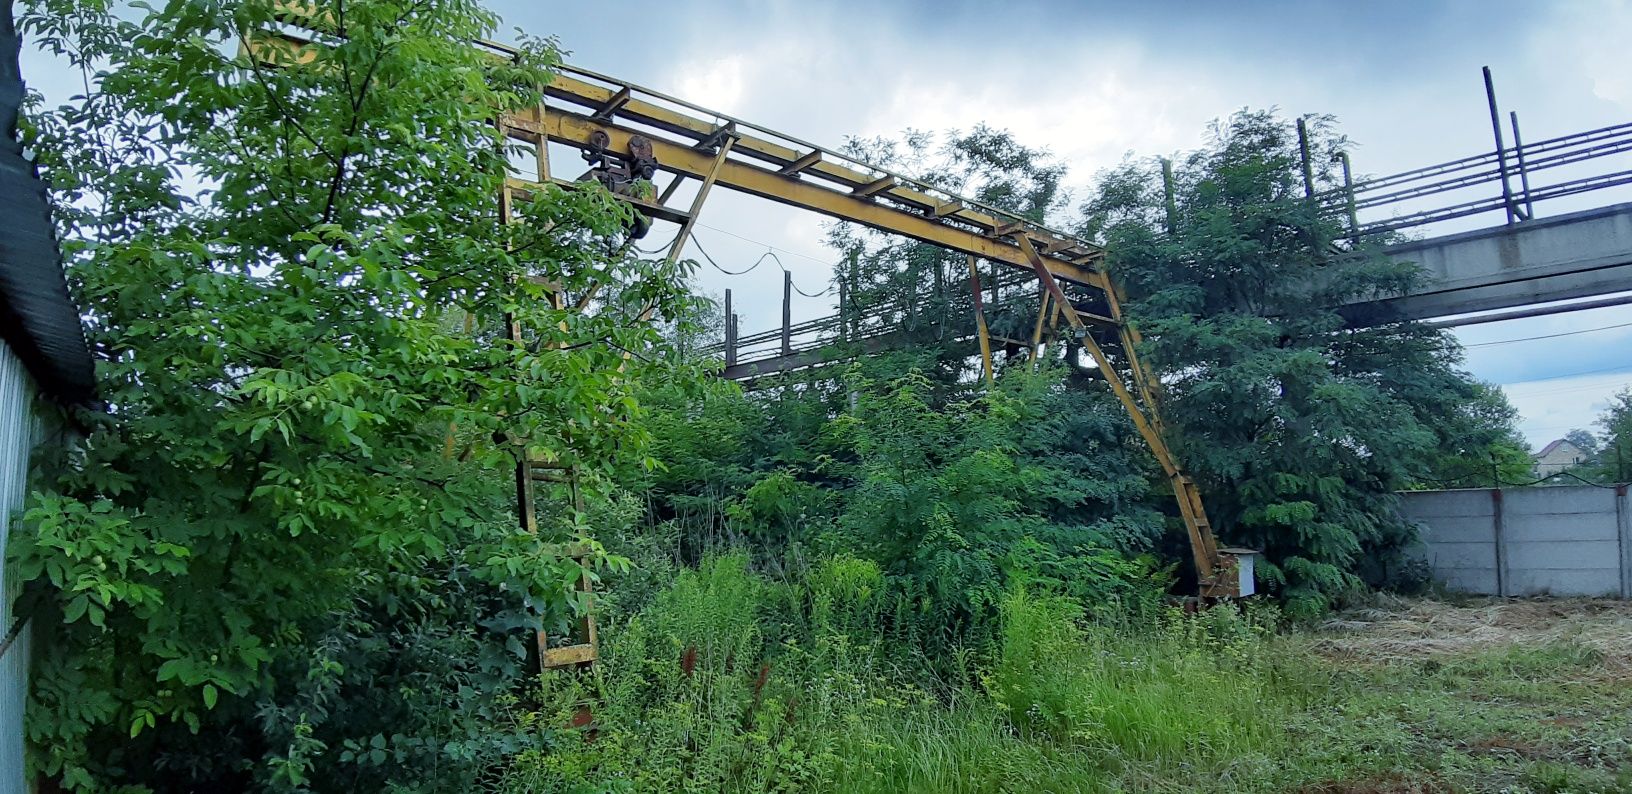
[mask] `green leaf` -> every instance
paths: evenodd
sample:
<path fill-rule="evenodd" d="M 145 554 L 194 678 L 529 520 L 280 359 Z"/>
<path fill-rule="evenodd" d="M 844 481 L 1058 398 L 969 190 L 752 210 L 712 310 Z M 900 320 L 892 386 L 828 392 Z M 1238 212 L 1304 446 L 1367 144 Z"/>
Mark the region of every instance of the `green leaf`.
<path fill-rule="evenodd" d="M 88 596 L 84 594 L 80 594 L 69 601 L 64 611 L 64 621 L 68 623 L 74 623 L 84 616 L 90 604 Z"/>

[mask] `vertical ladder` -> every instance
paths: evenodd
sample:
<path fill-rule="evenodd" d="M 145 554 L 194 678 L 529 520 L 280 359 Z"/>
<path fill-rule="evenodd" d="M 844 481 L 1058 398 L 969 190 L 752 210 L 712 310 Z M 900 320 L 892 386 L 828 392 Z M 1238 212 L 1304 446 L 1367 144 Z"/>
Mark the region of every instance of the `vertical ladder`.
<path fill-rule="evenodd" d="M 585 544 L 566 544 L 553 548 L 560 555 L 574 560 L 582 569 L 577 588 L 581 598 L 579 618 L 571 630 L 559 637 L 553 637 L 541 626 L 535 631 L 535 647 L 540 669 L 585 668 L 592 666 L 598 658 L 598 642 L 593 612 L 593 582 L 586 563 L 591 551 Z M 524 440 L 516 446 L 515 486 L 518 523 L 523 531 L 536 536 L 538 532 L 537 509 L 537 485 L 542 482 L 568 486 L 574 510 L 581 512 L 584 506 L 576 467 L 534 459 Z M 512 208 L 519 192 L 530 192 L 528 183 L 543 184 L 550 180 L 547 144 L 541 136 L 531 139 L 536 166 L 535 180 L 513 180 L 507 177 L 500 189 L 499 206 L 501 223 L 508 225 L 517 222 Z M 522 329 L 515 315 L 505 317 L 505 333 L 511 343 L 520 346 L 524 344 Z M 565 297 L 559 288 L 552 288 L 549 296 L 553 309 L 565 308 Z M 512 145 L 515 139 L 507 136 L 504 140 L 505 145 Z M 502 120 L 499 127 L 502 134 L 508 130 Z"/>
<path fill-rule="evenodd" d="M 588 668 L 598 660 L 598 640 L 593 608 L 593 580 L 585 562 L 592 552 L 586 543 L 569 543 L 551 547 L 558 555 L 575 561 L 581 569 L 576 591 L 581 599 L 579 617 L 566 633 L 553 637 L 541 629 L 538 634 L 538 651 L 541 669 Z M 577 467 L 526 459 L 525 464 L 534 487 L 528 489 L 528 498 L 536 498 L 536 483 L 552 483 L 566 485 L 569 489 L 574 510 L 581 512 L 584 508 Z M 523 509 L 533 509 L 530 504 Z"/>

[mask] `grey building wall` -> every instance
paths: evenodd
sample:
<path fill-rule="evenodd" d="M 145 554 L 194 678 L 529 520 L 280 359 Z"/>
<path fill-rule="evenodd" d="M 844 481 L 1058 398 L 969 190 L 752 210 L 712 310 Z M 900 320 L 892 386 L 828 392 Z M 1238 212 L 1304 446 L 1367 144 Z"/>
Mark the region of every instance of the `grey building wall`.
<path fill-rule="evenodd" d="M 1453 591 L 1506 596 L 1563 595 L 1632 597 L 1632 510 L 1625 485 L 1609 487 L 1572 486 L 1408 492 L 1402 494 L 1401 515 L 1420 523 L 1423 533 L 1422 552 L 1438 581 Z"/>
<path fill-rule="evenodd" d="M 9 543 L 13 514 L 21 508 L 25 495 L 29 459 L 37 426 L 31 410 L 34 389 L 31 379 L 22 362 L 7 345 L 0 344 L 0 551 Z M 24 794 L 27 790 L 24 769 L 23 713 L 28 689 L 27 666 L 30 653 L 29 631 L 26 627 L 0 659 L 0 794 Z M 0 565 L 0 637 L 4 637 L 13 628 L 15 619 L 11 606 L 20 583 L 7 580 L 5 567 Z"/>

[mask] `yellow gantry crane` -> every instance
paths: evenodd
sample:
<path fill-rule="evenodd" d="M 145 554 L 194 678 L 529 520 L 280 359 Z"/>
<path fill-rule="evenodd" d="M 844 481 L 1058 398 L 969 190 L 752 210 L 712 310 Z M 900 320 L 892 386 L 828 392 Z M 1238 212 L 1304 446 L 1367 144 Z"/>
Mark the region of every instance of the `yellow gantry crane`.
<path fill-rule="evenodd" d="M 1219 550 L 1197 487 L 1183 471 L 1164 438 L 1151 376 L 1138 360 L 1139 332 L 1123 319 L 1119 293 L 1102 267 L 1102 247 L 936 187 L 862 162 L 850 156 L 620 80 L 573 67 L 564 67 L 546 90 L 547 104 L 499 120 L 505 135 L 534 146 L 547 174 L 547 143 L 565 144 L 590 154 L 593 162 L 607 164 L 593 176 L 651 217 L 681 225 L 667 256 L 678 257 L 712 187 L 723 187 L 924 242 L 1034 273 L 1046 291 L 1040 319 L 1050 306 L 1067 321 L 1151 449 L 1172 486 L 1189 539 L 1203 597 L 1234 597 L 1243 594 L 1236 550 Z M 1133 387 L 1132 391 L 1090 330 L 1090 324 L 1115 334 Z M 1081 311 L 1064 292 L 1062 281 L 1099 295 L 1109 316 Z M 684 209 L 666 203 L 686 179 L 700 180 L 700 189 Z M 659 171 L 672 176 L 655 200 L 630 185 L 636 179 L 654 180 Z M 981 329 L 983 368 L 990 369 L 990 342 Z M 514 56 L 510 48 L 483 42 L 498 55 Z"/>
<path fill-rule="evenodd" d="M 537 173 L 507 177 L 499 205 L 507 220 L 512 202 L 549 182 L 569 186 L 595 181 L 642 213 L 642 227 L 659 220 L 679 226 L 666 257 L 679 257 L 714 186 L 726 188 L 966 254 L 978 302 L 978 260 L 982 259 L 1033 274 L 1043 287 L 1034 350 L 1046 316 L 1063 317 L 1126 411 L 1168 478 L 1188 537 L 1202 597 L 1234 598 L 1252 592 L 1249 550 L 1219 549 L 1199 492 L 1168 446 L 1159 414 L 1155 381 L 1138 359 L 1139 333 L 1123 316 L 1119 291 L 1103 268 L 1105 253 L 1100 246 L 996 208 L 840 153 L 662 93 L 583 69 L 563 65 L 545 91 L 545 103 L 524 112 L 501 114 L 496 122 L 504 137 L 534 153 Z M 265 31 L 248 42 L 252 55 L 266 62 L 301 63 L 304 48 L 322 46 L 284 31 Z M 587 624 L 585 641 L 548 654 L 541 634 L 541 660 L 575 665 L 595 660 L 593 623 Z M 590 169 L 572 180 L 556 176 L 550 163 L 551 142 L 579 150 Z M 530 526 L 533 481 L 543 479 L 523 454 L 517 469 L 518 508 L 524 525 Z M 310 31 L 325 28 L 308 5 L 285 4 L 282 21 Z M 976 319 L 984 372 L 991 373 L 990 341 L 977 304 Z M 515 58 L 518 51 L 495 42 L 473 42 L 497 58 Z M 695 180 L 699 186 L 684 207 L 673 201 L 683 184 Z M 1121 355 L 1113 362 L 1096 332 Z M 1083 296 L 1074 301 L 1064 286 Z"/>

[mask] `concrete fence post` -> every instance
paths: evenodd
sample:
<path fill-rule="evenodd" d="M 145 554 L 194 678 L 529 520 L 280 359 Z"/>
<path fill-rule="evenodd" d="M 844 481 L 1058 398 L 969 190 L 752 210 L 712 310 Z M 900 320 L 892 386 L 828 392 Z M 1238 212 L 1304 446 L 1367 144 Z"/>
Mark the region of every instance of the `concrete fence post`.
<path fill-rule="evenodd" d="M 1496 587 L 1496 595 L 1505 598 L 1508 594 L 1507 558 L 1504 528 L 1503 503 L 1503 494 L 1500 488 L 1491 488 L 1493 514 L 1492 521 Z"/>
<path fill-rule="evenodd" d="M 1620 594 L 1623 599 L 1632 597 L 1632 509 L 1629 509 L 1628 485 L 1623 483 L 1616 486 L 1616 514 L 1618 534 L 1618 547 L 1620 555 Z"/>

